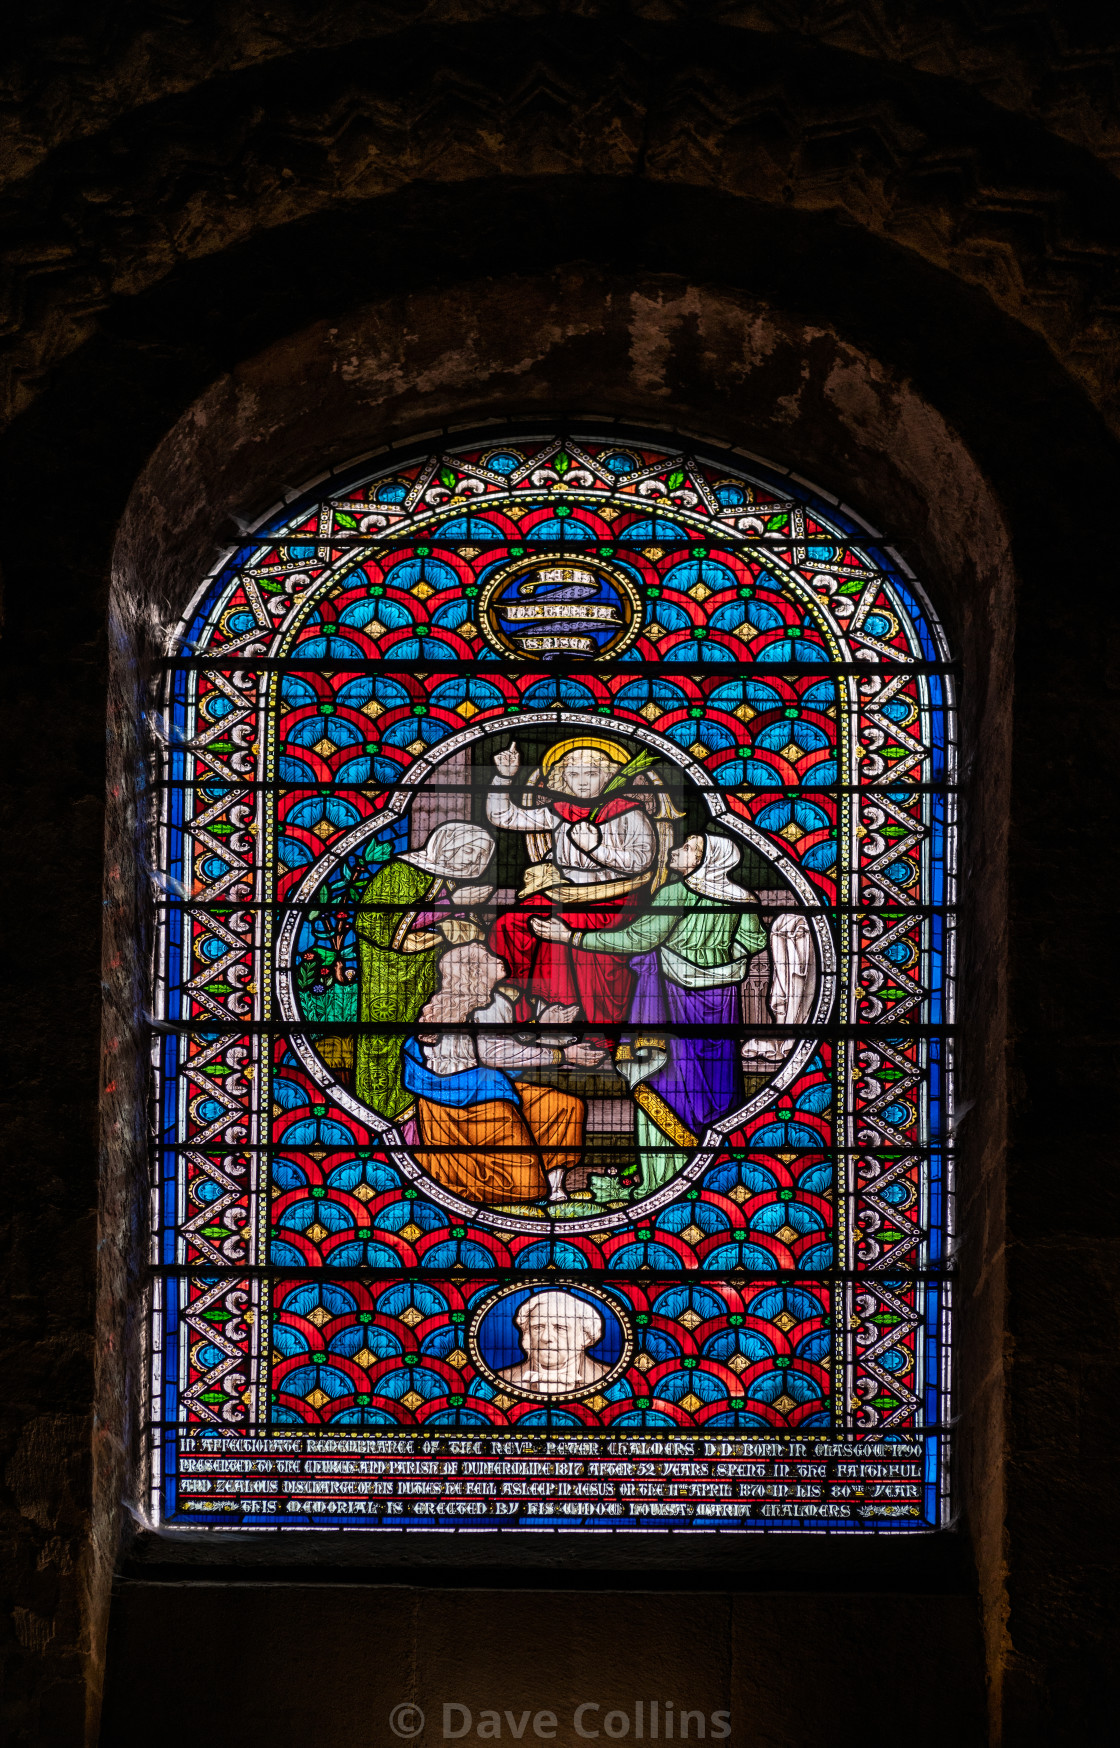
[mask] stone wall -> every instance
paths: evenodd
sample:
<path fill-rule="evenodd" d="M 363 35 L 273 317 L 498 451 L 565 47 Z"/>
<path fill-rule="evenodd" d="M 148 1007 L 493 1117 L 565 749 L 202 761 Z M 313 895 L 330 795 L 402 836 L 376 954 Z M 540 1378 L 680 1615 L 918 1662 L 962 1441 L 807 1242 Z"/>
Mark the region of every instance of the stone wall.
<path fill-rule="evenodd" d="M 920 1676 L 938 1689 L 918 1739 L 982 1740 L 976 1687 L 987 1671 L 991 1730 L 1013 1744 L 1091 1740 L 1103 1713 L 1115 1608 L 1106 1555 L 1116 1513 L 1109 1428 L 1116 1303 L 1106 970 L 1112 607 L 1103 541 L 1117 492 L 1116 45 L 1086 10 L 1063 6 L 530 5 L 258 7 L 232 2 L 171 15 L 118 5 L 30 10 L 8 42 L 4 147 L 7 415 L 2 443 L 6 859 L 4 1337 L 8 1383 L 0 1442 L 0 1535 L 11 1613 L 0 1715 L 12 1742 L 96 1741 L 113 1569 L 126 1574 L 113 1611 L 107 1742 L 141 1740 L 158 1687 L 169 1716 L 189 1719 L 200 1637 L 245 1633 L 270 1699 L 255 1708 L 235 1661 L 209 1670 L 206 1692 L 237 1686 L 214 1740 L 282 1740 L 292 1713 L 277 1684 L 304 1622 L 307 1666 L 337 1684 L 393 1658 L 450 1700 L 479 1620 L 490 1622 L 475 1681 L 543 1652 L 553 1694 L 656 1649 L 667 1671 L 720 1655 L 710 1683 L 734 1694 L 743 1740 L 792 1744 L 884 1714 L 913 1728 L 897 1678 L 915 1622 L 925 1628 Z M 341 1575 L 320 1552 L 311 1604 L 308 1573 L 210 1567 L 189 1585 L 129 1534 L 141 1200 L 143 907 L 129 851 L 136 705 L 151 620 L 172 613 L 231 526 L 326 464 L 420 429 L 527 410 L 613 412 L 749 447 L 795 466 L 885 524 L 931 590 L 965 663 L 965 906 L 962 1212 L 961 1524 L 949 1550 L 893 1564 L 769 1544 L 714 1580 L 669 1549 L 646 1577 L 551 1575 L 441 1569 Z M 156 1628 L 177 1629 L 183 1649 L 160 1671 L 150 1662 Z M 350 1690 L 319 1723 L 369 1716 Z M 578 1587 L 621 1586 L 612 1613 Z M 515 1607 L 476 1590 L 528 1585 Z"/>

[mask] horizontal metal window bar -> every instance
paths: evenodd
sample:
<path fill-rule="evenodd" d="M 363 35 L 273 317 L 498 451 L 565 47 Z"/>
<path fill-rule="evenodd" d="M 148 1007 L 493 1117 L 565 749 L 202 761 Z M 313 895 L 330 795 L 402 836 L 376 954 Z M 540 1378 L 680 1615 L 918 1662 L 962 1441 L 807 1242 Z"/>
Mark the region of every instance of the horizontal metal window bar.
<path fill-rule="evenodd" d="M 423 1286 L 443 1277 L 454 1284 L 462 1280 L 523 1282 L 548 1266 L 520 1269 L 453 1264 L 435 1269 L 381 1269 L 359 1266 L 338 1267 L 328 1264 L 297 1266 L 263 1264 L 219 1265 L 206 1262 L 189 1264 L 146 1264 L 149 1276 L 193 1280 L 204 1286 L 219 1280 L 325 1280 L 341 1285 L 348 1279 Z M 774 1281 L 777 1285 L 795 1286 L 849 1282 L 871 1282 L 891 1288 L 918 1282 L 946 1283 L 955 1280 L 955 1270 L 910 1270 L 893 1263 L 888 1271 L 838 1269 L 809 1273 L 778 1267 L 767 1270 L 738 1269 L 718 1275 L 698 1269 L 662 1269 L 646 1264 L 623 1270 L 604 1268 L 574 1270 L 560 1266 L 548 1270 L 549 1285 L 570 1281 L 577 1285 L 587 1280 L 648 1285 L 651 1280 L 656 1284 L 738 1287 L 745 1280 Z M 657 1237 L 633 1242 L 658 1242 Z M 554 1236 L 553 1243 L 564 1243 L 563 1238 Z"/>
<path fill-rule="evenodd" d="M 500 539 L 443 534 L 438 530 L 426 532 L 414 523 L 395 535 L 346 529 L 327 532 L 286 530 L 279 532 L 239 535 L 229 548 L 233 555 L 251 547 L 313 546 L 327 551 L 351 547 L 413 552 L 418 544 L 432 548 L 427 556 L 436 557 L 436 547 L 453 551 L 465 546 L 487 551 L 508 551 L 512 545 L 530 549 L 516 556 L 553 557 L 562 552 L 569 562 L 598 555 L 621 558 L 658 544 L 666 554 L 701 545 L 713 550 L 747 550 L 773 545 L 792 549 L 831 545 L 872 551 L 879 544 L 863 534 L 825 533 L 819 534 L 769 532 L 741 534 L 715 529 L 709 534 L 684 532 L 684 539 L 644 538 L 640 541 L 625 538 L 626 528 L 617 537 L 601 536 L 590 541 L 534 540 L 532 529 Z M 557 501 L 554 493 L 539 489 L 479 498 L 477 510 L 458 506 L 453 515 L 456 520 L 483 518 L 491 511 L 508 515 L 504 507 L 545 508 Z M 618 504 L 609 494 L 586 496 L 565 492 L 560 502 L 562 508 L 581 508 L 595 512 L 600 504 Z M 667 513 L 627 498 L 623 505 L 647 522 Z M 342 513 L 377 513 L 378 505 L 356 506 Z M 745 505 L 737 514 L 754 515 L 756 511 Z M 762 510 L 760 516 L 791 512 Z M 313 559 L 282 561 L 312 563 Z"/>
<path fill-rule="evenodd" d="M 317 781 L 278 778 L 270 780 L 246 779 L 218 772 L 204 766 L 193 779 L 153 777 L 146 786 L 149 791 L 204 791 L 221 786 L 221 795 L 269 792 L 315 799 L 338 794 L 387 794 L 400 783 Z M 752 799 L 766 802 L 796 799 L 810 801 L 818 795 L 856 794 L 893 796 L 904 790 L 906 795 L 957 793 L 958 785 L 917 783 L 901 779 L 894 783 L 882 781 L 870 784 L 782 785 L 771 790 L 713 783 L 710 788 L 729 796 L 745 792 Z M 429 779 L 423 786 L 424 794 L 450 798 L 456 795 L 484 796 L 486 785 L 442 784 Z M 343 757 L 377 757 L 381 753 L 364 753 L 355 743 L 354 748 L 338 748 Z M 752 748 L 726 748 L 729 759 L 751 754 Z M 195 753 L 194 747 L 182 746 L 182 752 Z M 289 755 L 278 749 L 279 758 Z M 508 787 L 516 787 L 516 779 Z M 205 753 L 205 746 L 196 750 Z"/>
<path fill-rule="evenodd" d="M 356 897 L 337 894 L 323 901 L 317 895 L 298 901 L 237 901 L 224 896 L 209 902 L 161 895 L 152 901 L 157 912 L 184 913 L 225 926 L 232 915 L 268 915 L 283 917 L 294 911 L 308 922 L 338 912 L 370 922 L 378 917 L 401 915 L 408 911 L 426 911 L 422 902 L 404 906 L 363 902 L 360 892 Z M 795 903 L 783 906 L 749 897 L 744 900 L 744 912 L 756 913 L 769 922 L 783 916 L 823 917 L 832 923 L 847 919 L 856 922 L 878 918 L 884 922 L 885 932 L 903 922 L 918 923 L 935 916 L 951 922 L 955 914 L 953 906 L 917 906 L 901 909 L 897 906 L 810 905 Z M 659 906 L 656 915 L 665 917 L 722 915 L 699 906 L 688 908 Z M 495 914 L 495 905 L 488 901 L 456 907 L 483 914 L 484 919 Z M 569 916 L 579 915 L 584 907 L 566 900 L 557 905 L 557 911 Z M 245 951 L 254 950 L 254 942 L 248 938 L 242 942 Z M 496 913 L 503 915 L 509 907 L 503 904 Z M 533 912 L 543 918 L 544 912 Z"/>
<path fill-rule="evenodd" d="M 155 909 L 195 912 L 223 916 L 228 913 L 286 913 L 294 908 L 304 912 L 331 910 L 340 908 L 359 910 L 368 915 L 395 914 L 407 910 L 432 908 L 420 901 L 407 905 L 380 903 L 339 895 L 324 903 L 317 898 L 266 901 L 240 900 L 219 896 L 209 900 L 175 897 L 158 890 L 151 897 Z M 919 904 L 900 906 L 896 901 L 888 905 L 793 902 L 785 907 L 755 897 L 747 906 L 776 916 L 792 913 L 814 916 L 863 918 L 875 916 L 894 922 L 927 918 L 932 915 L 953 916 L 956 906 Z M 705 908 L 698 905 L 687 909 L 658 906 L 658 914 L 706 914 Z M 573 913 L 579 906 L 566 900 L 557 908 Z M 475 909 L 489 909 L 490 901 L 468 907 Z"/>
<path fill-rule="evenodd" d="M 487 1160 L 493 1154 L 540 1154 L 552 1160 L 552 1155 L 563 1154 L 565 1158 L 570 1150 L 556 1141 L 511 1141 L 500 1143 L 488 1141 L 415 1141 L 406 1151 L 439 1157 L 443 1155 L 486 1154 Z M 598 1129 L 595 1136 L 600 1141 L 615 1141 L 619 1146 L 633 1144 L 633 1131 L 629 1129 Z M 673 1154 L 674 1148 L 663 1144 L 662 1147 L 642 1147 L 643 1154 Z M 819 1148 L 804 1148 L 805 1154 L 824 1154 L 829 1151 L 822 1142 Z M 292 1112 L 285 1111 L 285 1117 L 297 1117 L 302 1110 L 309 1110 L 310 1106 L 297 1105 Z M 307 1142 L 294 1149 L 304 1155 L 309 1149 Z M 771 1155 L 775 1148 L 763 1147 L 757 1150 Z M 284 1141 L 274 1141 L 273 1148 L 279 1147 L 283 1150 Z M 856 1148 L 855 1153 L 861 1156 L 868 1148 Z M 189 1152 L 197 1152 L 197 1148 L 190 1148 L 188 1143 L 183 1143 Z M 385 1146 L 382 1152 L 395 1152 L 395 1148 Z M 236 1152 L 245 1152 L 245 1148 L 236 1148 Z M 903 1148 L 895 1148 L 895 1152 L 903 1152 Z M 737 1152 L 737 1148 L 729 1148 L 730 1152 Z M 681 1189 L 681 1196 L 685 1196 L 685 1189 Z M 625 1099 L 618 1099 L 621 1106 Z"/>
<path fill-rule="evenodd" d="M 200 1016 L 190 1020 L 174 1022 L 172 1029 L 204 1036 L 218 1033 L 245 1036 L 305 1037 L 312 1041 L 335 1036 L 409 1036 L 420 1033 L 435 1036 L 466 1034 L 482 1037 L 516 1036 L 539 1028 L 531 1021 L 486 1024 L 469 1020 L 451 1023 L 390 1021 L 274 1020 L 219 1021 Z M 956 1028 L 948 1024 L 911 1026 L 899 1020 L 880 1023 L 785 1026 L 764 1022 L 740 1024 L 724 1033 L 742 1041 L 757 1038 L 829 1040 L 833 1038 L 911 1041 L 915 1038 L 954 1036 Z M 540 1029 L 544 1037 L 550 1031 L 586 1033 L 623 1038 L 636 1032 L 684 1038 L 712 1036 L 711 1025 L 659 1022 L 651 1024 L 630 1020 L 610 1023 L 579 1019 L 570 1022 L 550 1022 Z M 185 986 L 173 986 L 185 992 Z"/>
<path fill-rule="evenodd" d="M 232 1143 L 211 1140 L 205 1143 L 169 1139 L 161 1140 L 157 1137 L 153 1145 L 161 1155 L 189 1154 L 218 1159 L 229 1154 L 271 1154 L 280 1151 L 308 1154 L 313 1150 L 333 1157 L 338 1162 L 385 1156 L 400 1149 L 399 1145 L 382 1140 L 375 1143 L 333 1143 L 325 1148 L 319 1143 L 290 1146 L 277 1141 Z M 782 1152 L 805 1158 L 823 1156 L 827 1159 L 880 1158 L 894 1161 L 895 1157 L 920 1160 L 951 1150 L 951 1142 L 852 1146 L 832 1142 L 807 1145 L 802 1143 L 783 1146 Z M 496 1151 L 489 1142 L 479 1145 L 443 1144 L 439 1147 L 418 1143 L 423 1152 Z M 644 1147 L 643 1152 L 674 1155 L 682 1150 L 668 1143 Z M 724 1150 L 738 1154 L 750 1153 L 751 1148 L 728 1146 Z M 629 1141 L 630 1131 L 602 1131 Z M 524 1154 L 526 1147 L 522 1144 L 505 1150 Z M 687 1186 L 682 1179 L 681 1196 L 687 1196 Z M 770 1153 L 772 1148 L 754 1150 Z"/>
<path fill-rule="evenodd" d="M 702 1425 L 659 1426 L 644 1428 L 620 1428 L 602 1424 L 574 1428 L 566 1424 L 525 1427 L 521 1425 L 483 1427 L 467 1422 L 461 1425 L 426 1426 L 423 1422 L 404 1422 L 342 1425 L 336 1422 L 303 1422 L 297 1425 L 277 1420 L 248 1419 L 234 1424 L 216 1426 L 212 1421 L 147 1419 L 144 1424 L 146 1431 L 197 1437 L 212 1432 L 225 1439 L 274 1437 L 278 1440 L 303 1437 L 323 1440 L 390 1440 L 395 1435 L 401 1439 L 450 1440 L 467 1438 L 496 1444 L 513 1439 L 525 1440 L 547 1436 L 555 1440 L 568 1437 L 573 1441 L 596 1439 L 615 1442 L 655 1438 L 659 1441 L 677 1440 L 690 1442 L 722 1440 L 773 1442 L 783 1440 L 799 1444 L 806 1441 L 832 1439 L 849 1444 L 862 1440 L 871 1443 L 883 1440 L 883 1428 L 859 1433 L 847 1422 L 838 1417 L 811 1429 L 770 1426 L 706 1428 Z M 348 1523 L 359 1526 L 365 1517 L 400 1528 L 407 1527 L 413 1518 L 427 1516 L 422 1498 L 417 1498 L 414 1512 L 385 1518 L 376 1496 L 371 1496 L 369 1513 L 348 1514 Z M 958 1430 L 953 1423 L 923 1422 L 891 1428 L 904 1439 L 930 1438 Z M 860 1534 L 898 1534 L 899 1520 L 860 1520 Z M 658 1519 L 654 1526 L 643 1520 L 647 1528 L 655 1528 L 658 1534 L 686 1534 L 689 1530 Z M 815 1535 L 837 1533 L 835 1529 L 829 1530 L 827 1519 L 799 1519 L 803 1527 L 811 1524 Z M 780 1519 L 752 1520 L 751 1528 L 764 1534 L 776 1531 Z M 794 1461 L 854 1461 L 858 1458 L 815 1458 L 811 1446 Z M 607 1520 L 595 1519 L 595 1526 L 607 1533 L 616 1532 L 620 1519 Z M 185 1472 L 172 1475 L 165 1474 L 162 1481 L 175 1480 L 181 1491 L 190 1478 Z M 650 1477 L 655 1480 L 663 1480 L 667 1488 L 689 1482 L 687 1477 Z M 634 1396 L 630 1401 L 631 1408 L 639 1412 L 647 1401 L 666 1399 Z M 283 1531 L 283 1521 L 273 1519 L 257 1527 L 271 1531 Z M 238 1493 L 240 1477 L 224 1478 L 227 1493 Z M 253 1515 L 253 1495 L 243 1494 L 243 1514 Z M 394 1460 L 388 1453 L 380 1450 L 369 1453 L 371 1460 Z M 696 1516 L 704 1517 L 703 1500 L 680 1501 L 694 1505 Z M 463 1528 L 450 1523 L 440 1526 L 449 1533 L 464 1534 Z M 851 1516 L 858 1517 L 863 1508 L 863 1502 L 851 1501 Z M 529 1460 L 540 1460 L 542 1452 L 528 1449 L 524 1454 Z M 565 1514 L 565 1528 L 578 1525 L 578 1518 Z M 742 1499 L 744 1517 L 750 1517 L 751 1499 Z M 506 1527 L 525 1528 L 515 1519 L 502 1519 Z M 715 1459 L 701 1455 L 694 1458 L 698 1465 Z M 274 1454 L 286 1457 L 297 1454 L 287 1448 Z M 546 1408 L 546 1402 L 534 1401 L 534 1408 Z M 191 1527 L 202 1527 L 192 1513 Z M 923 1527 L 915 1519 L 909 1527 L 913 1530 Z M 437 1459 L 451 1453 L 431 1452 Z M 191 1456 L 207 1455 L 204 1447 Z M 698 1470 L 696 1480 L 709 1478 Z M 879 1456 L 867 1459 L 881 1463 L 885 1460 Z M 222 1526 L 228 1530 L 237 1526 L 228 1522 Z M 448 1476 L 447 1480 L 453 1484 L 460 1477 Z M 341 1476 L 340 1483 L 357 1477 Z M 889 1486 L 890 1478 L 876 1477 Z M 362 1460 L 359 1456 L 346 1452 L 355 1461 Z M 532 1524 L 538 1528 L 541 1520 L 534 1518 Z M 282 1479 L 295 1477 L 277 1476 L 277 1487 Z M 322 1456 L 328 1453 L 316 1450 L 313 1455 Z M 409 1451 L 403 1454 L 411 1458 L 417 1454 Z M 179 1395 L 182 1401 L 185 1394 L 180 1388 Z M 250 1455 L 270 1455 L 251 1451 Z M 557 1496 L 558 1507 L 564 1498 Z M 833 1525 L 842 1520 L 831 1519 Z M 651 1464 L 659 1459 L 650 1457 Z"/>
<path fill-rule="evenodd" d="M 457 1140 L 404 1144 L 404 1151 L 435 1156 L 458 1156 L 465 1153 L 490 1155 L 494 1153 L 521 1155 L 531 1151 L 548 1156 L 569 1154 L 573 1149 L 556 1141 L 492 1143 L 484 1139 L 467 1141 Z M 780 1150 L 815 1158 L 824 1154 L 831 1158 L 857 1158 L 888 1152 L 907 1158 L 938 1150 L 935 1142 L 923 1148 L 895 1144 L 889 1147 L 845 1147 L 821 1140 L 813 1144 L 803 1143 Z M 358 1155 L 386 1154 L 401 1150 L 400 1145 L 382 1140 L 377 1144 L 351 1142 L 345 1149 L 337 1142 L 328 1147 L 321 1143 L 294 1143 L 294 1151 L 308 1154 L 314 1149 L 348 1158 Z M 633 1131 L 629 1128 L 595 1130 L 594 1139 L 603 1144 L 605 1153 L 620 1153 L 633 1146 Z M 200 1148 L 187 1141 L 169 1142 L 165 1150 L 181 1150 L 190 1153 L 251 1151 L 247 1146 L 210 1142 L 206 1148 Z M 774 1146 L 753 1147 L 734 1144 L 725 1136 L 721 1143 L 696 1149 L 701 1152 L 724 1152 L 738 1156 L 752 1151 L 769 1154 L 776 1152 Z M 642 1147 L 642 1153 L 673 1155 L 682 1151 L 668 1140 Z M 699 1192 L 700 1185 L 681 1176 L 678 1180 L 678 1196 L 686 1198 L 690 1188 Z M 283 1111 L 284 1118 L 295 1119 L 311 1110 L 312 1106 L 297 1106 Z M 270 1143 L 259 1143 L 255 1151 L 266 1152 L 285 1149 L 285 1142 Z M 804 1121 L 804 1113 L 794 1110 L 787 1117 L 790 1122 Z M 835 1191 L 828 1189 L 823 1199 L 830 1199 Z M 438 1184 L 430 1192 L 432 1196 L 438 1195 Z M 765 1116 L 770 1119 L 773 1113 L 765 1112 Z M 890 1091 L 882 1096 L 889 1099 Z M 626 1102 L 619 1097 L 618 1104 Z"/>
<path fill-rule="evenodd" d="M 437 1155 L 486 1154 L 488 1159 L 491 1154 L 524 1154 L 531 1151 L 549 1158 L 558 1154 L 568 1155 L 571 1150 L 558 1141 L 504 1141 L 498 1144 L 487 1141 L 415 1141 L 406 1151 Z M 597 1129 L 596 1140 L 617 1144 L 617 1150 L 633 1145 L 633 1131 L 629 1129 Z M 806 1157 L 815 1157 L 820 1154 L 836 1155 L 838 1149 L 822 1140 L 817 1147 L 781 1148 L 781 1152 L 798 1152 Z M 643 1154 L 673 1154 L 681 1150 L 663 1140 L 658 1146 L 640 1148 Z M 839 1153 L 858 1160 L 875 1152 L 875 1148 L 865 1147 L 840 1148 Z M 905 1157 L 916 1156 L 922 1151 L 915 1147 L 893 1147 L 890 1151 Z M 739 1155 L 745 1149 L 725 1143 L 722 1148 L 708 1148 L 708 1152 L 728 1152 Z M 189 1141 L 179 1141 L 178 1146 L 190 1154 L 204 1153 L 204 1148 L 190 1147 Z M 292 1111 L 285 1110 L 285 1117 L 297 1117 L 302 1110 L 311 1110 L 311 1106 L 297 1105 Z M 284 1141 L 273 1141 L 273 1148 L 260 1147 L 258 1152 L 273 1152 L 278 1148 L 285 1150 Z M 398 1148 L 390 1143 L 384 1143 L 373 1152 L 397 1152 Z M 295 1146 L 295 1151 L 305 1155 L 309 1150 L 309 1144 L 302 1141 Z M 761 1154 L 772 1154 L 774 1147 L 752 1148 Z M 680 1196 L 687 1196 L 687 1183 L 681 1178 Z M 347 1152 L 336 1143 L 328 1152 Z M 352 1153 L 359 1149 L 356 1140 L 348 1151 Z M 246 1152 L 246 1147 L 235 1147 L 233 1152 Z M 801 1112 L 792 1112 L 792 1120 L 799 1119 Z M 761 1189 L 750 1194 L 765 1194 Z M 370 1152 L 370 1147 L 363 1147 L 363 1152 Z M 828 1197 L 832 1196 L 832 1190 L 828 1190 Z M 609 1153 L 616 1149 L 607 1147 Z M 819 1193 L 812 1189 L 814 1196 Z M 619 1103 L 625 1103 L 621 1097 Z"/>
<path fill-rule="evenodd" d="M 210 669 L 259 672 L 387 674 L 429 674 L 468 675 L 484 679 L 490 675 L 576 678 L 581 672 L 620 672 L 620 665 L 611 656 L 544 662 L 469 659 L 395 660 L 385 657 L 271 657 L 231 650 L 218 650 L 202 655 L 171 655 L 155 659 L 153 666 L 167 672 L 196 672 Z M 823 680 L 839 674 L 860 676 L 954 674 L 961 672 L 959 662 L 933 662 L 899 656 L 865 661 L 823 661 L 818 663 L 729 661 L 724 663 L 665 663 L 656 659 L 624 664 L 625 678 L 639 680 L 652 674 L 709 679 L 718 684 L 745 674 L 782 679 L 814 676 Z M 563 711 L 572 707 L 561 705 L 544 707 Z M 438 638 L 439 627 L 429 633 Z"/>

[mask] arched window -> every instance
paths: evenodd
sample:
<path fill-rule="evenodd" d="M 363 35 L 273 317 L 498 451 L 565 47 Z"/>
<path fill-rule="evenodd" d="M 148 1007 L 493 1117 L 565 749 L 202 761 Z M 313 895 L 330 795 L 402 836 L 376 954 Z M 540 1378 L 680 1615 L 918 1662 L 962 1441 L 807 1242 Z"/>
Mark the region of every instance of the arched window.
<path fill-rule="evenodd" d="M 736 456 L 593 432 L 526 432 L 390 454 L 333 477 L 245 538 L 206 581 L 168 662 L 159 724 L 158 1149 L 152 1413 L 154 1511 L 167 1524 L 663 1528 L 928 1528 L 946 1521 L 947 1231 L 955 775 L 948 652 L 915 579 L 856 515 L 784 471 Z"/>

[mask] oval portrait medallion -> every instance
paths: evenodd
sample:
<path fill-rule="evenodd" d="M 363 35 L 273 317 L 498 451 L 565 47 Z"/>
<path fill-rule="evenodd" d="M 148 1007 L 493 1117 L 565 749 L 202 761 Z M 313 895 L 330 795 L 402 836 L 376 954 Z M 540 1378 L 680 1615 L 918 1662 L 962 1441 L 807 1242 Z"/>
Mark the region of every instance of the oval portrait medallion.
<path fill-rule="evenodd" d="M 626 1371 L 633 1348 L 633 1335 L 621 1303 L 603 1289 L 545 1282 L 504 1286 L 481 1301 L 468 1335 L 469 1356 L 478 1372 L 503 1395 L 541 1401 L 569 1400 L 598 1396 Z"/>

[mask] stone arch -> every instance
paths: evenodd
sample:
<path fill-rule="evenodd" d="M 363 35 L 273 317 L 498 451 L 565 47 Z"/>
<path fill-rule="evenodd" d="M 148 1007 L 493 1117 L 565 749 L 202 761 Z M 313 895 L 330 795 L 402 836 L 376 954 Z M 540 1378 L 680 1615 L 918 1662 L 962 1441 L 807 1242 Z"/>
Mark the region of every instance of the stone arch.
<path fill-rule="evenodd" d="M 1116 181 L 1064 137 L 1059 75 L 1046 78 L 1046 51 L 1022 52 L 1018 94 L 1006 71 L 995 101 L 975 87 L 992 82 L 992 47 L 960 24 L 950 35 L 960 66 L 974 75 L 971 89 L 943 77 L 938 54 L 913 18 L 886 32 L 857 15 L 840 30 L 813 23 L 785 33 L 767 16 L 756 26 L 636 18 L 624 37 L 595 9 L 551 24 L 518 7 L 498 18 L 470 8 L 436 36 L 340 11 L 308 38 L 295 24 L 263 45 L 237 27 L 219 47 L 186 44 L 175 73 L 143 70 L 151 46 L 134 42 L 100 94 L 99 123 L 43 155 L 27 140 L 12 198 L 35 226 L 38 246 L 10 262 L 12 304 L 30 317 L 9 362 L 9 404 L 18 411 L 35 392 L 36 375 L 111 327 L 133 298 L 184 267 L 268 235 L 299 251 L 302 227 L 329 214 L 337 227 L 381 228 L 384 202 L 440 190 L 451 205 L 475 181 L 500 202 L 503 189 L 528 179 L 547 203 L 552 182 L 608 180 L 649 195 L 723 195 L 733 224 L 750 226 L 769 208 L 856 229 L 982 293 L 998 311 L 1037 334 L 1114 423 L 1120 333 L 1114 317 Z M 1104 123 L 1093 140 L 1108 149 L 1113 133 Z M 55 263 L 47 285 L 41 283 L 44 256 Z"/>
<path fill-rule="evenodd" d="M 128 801 L 138 752 L 135 731 L 150 668 L 212 559 L 216 530 L 258 520 L 277 499 L 362 454 L 429 433 L 534 413 L 610 416 L 742 448 L 792 467 L 887 524 L 934 598 L 961 661 L 962 728 L 969 755 L 966 830 L 971 867 L 964 921 L 969 977 L 962 1011 L 964 1084 L 983 1086 L 961 1165 L 971 1207 L 963 1244 L 961 1497 L 983 1590 L 993 1664 L 1002 1632 L 999 1469 L 1000 1390 L 1003 1085 L 1004 830 L 1009 762 L 1008 692 L 1015 585 L 1005 516 L 974 457 L 946 420 L 910 383 L 823 325 L 811 325 L 738 294 L 666 276 L 618 277 L 581 270 L 540 278 L 486 280 L 399 297 L 293 335 L 214 382 L 167 434 L 135 483 L 115 541 L 110 615 L 114 706 L 110 794 L 121 798 L 111 817 L 108 933 L 110 1067 L 115 1090 L 106 1111 L 109 1182 L 102 1304 L 118 1328 L 127 1296 L 128 1235 L 145 1179 L 141 1113 L 146 1065 L 134 1027 L 136 991 L 142 985 L 146 874 L 137 857 L 136 819 Z M 105 1420 L 128 1392 L 127 1342 L 103 1379 Z M 118 1456 L 102 1474 L 106 1546 L 111 1546 L 114 1487 L 129 1485 Z"/>

